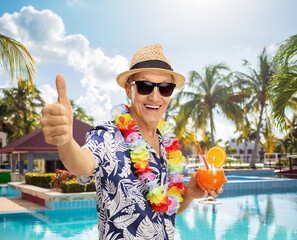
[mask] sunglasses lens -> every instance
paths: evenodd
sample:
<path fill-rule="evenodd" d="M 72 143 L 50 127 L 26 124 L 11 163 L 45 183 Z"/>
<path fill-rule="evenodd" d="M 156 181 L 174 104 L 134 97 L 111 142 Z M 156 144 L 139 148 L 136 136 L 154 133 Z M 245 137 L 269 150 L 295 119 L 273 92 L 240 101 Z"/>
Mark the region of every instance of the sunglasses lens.
<path fill-rule="evenodd" d="M 135 81 L 135 85 L 136 83 L 138 93 L 144 95 L 149 95 L 153 90 L 155 86 L 158 86 L 159 93 L 163 96 L 167 97 L 171 96 L 176 85 L 177 84 L 171 83 L 161 83 L 157 84 L 147 81 Z"/>
<path fill-rule="evenodd" d="M 176 85 L 173 83 L 161 83 L 159 86 L 159 91 L 161 95 L 166 97 L 171 96 Z"/>
<path fill-rule="evenodd" d="M 137 90 L 139 94 L 146 95 L 150 94 L 153 90 L 154 89 L 154 85 L 150 82 L 144 81 L 137 81 L 135 82 L 137 86 Z"/>

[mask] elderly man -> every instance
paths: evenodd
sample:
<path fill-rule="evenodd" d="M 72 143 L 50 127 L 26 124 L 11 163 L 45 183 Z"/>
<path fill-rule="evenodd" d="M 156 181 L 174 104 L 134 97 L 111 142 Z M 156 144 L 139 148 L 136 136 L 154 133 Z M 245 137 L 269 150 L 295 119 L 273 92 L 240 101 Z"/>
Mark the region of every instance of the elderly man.
<path fill-rule="evenodd" d="M 41 122 L 46 142 L 57 145 L 61 159 L 68 170 L 78 177 L 78 181 L 82 184 L 89 184 L 94 177 L 96 182 L 98 222 L 99 239 L 174 239 L 175 217 L 186 209 L 193 199 L 206 197 L 208 193 L 200 188 L 196 181 L 196 173 L 193 173 L 187 187 L 183 184 L 183 177 L 181 173 L 181 163 L 184 158 L 179 150 L 179 145 L 171 130 L 161 119 L 170 101 L 170 97 L 175 88 L 181 87 L 185 80 L 184 76 L 172 70 L 170 63 L 166 57 L 160 44 L 156 44 L 139 49 L 133 57 L 129 70 L 118 75 L 117 82 L 126 91 L 127 97 L 132 101 L 130 106 L 122 104 L 114 107 L 112 111 L 113 118 L 109 121 L 92 129 L 87 135 L 86 144 L 81 148 L 74 140 L 72 134 L 72 125 L 73 119 L 71 106 L 67 96 L 65 78 L 61 75 L 57 75 L 56 82 L 58 94 L 58 102 L 43 108 Z M 215 196 L 219 193 L 211 192 Z"/>

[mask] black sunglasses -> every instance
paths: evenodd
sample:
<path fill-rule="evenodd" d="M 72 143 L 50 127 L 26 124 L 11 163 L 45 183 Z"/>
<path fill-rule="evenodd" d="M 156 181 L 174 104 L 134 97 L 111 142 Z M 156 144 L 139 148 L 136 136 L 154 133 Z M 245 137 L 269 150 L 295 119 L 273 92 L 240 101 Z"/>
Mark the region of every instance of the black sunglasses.
<path fill-rule="evenodd" d="M 135 81 L 130 84 L 134 84 L 135 83 L 137 87 L 137 92 L 142 95 L 149 95 L 154 89 L 154 87 L 157 87 L 159 92 L 161 96 L 168 97 L 172 95 L 173 91 L 177 84 L 165 82 L 159 83 L 155 83 L 147 81 Z"/>

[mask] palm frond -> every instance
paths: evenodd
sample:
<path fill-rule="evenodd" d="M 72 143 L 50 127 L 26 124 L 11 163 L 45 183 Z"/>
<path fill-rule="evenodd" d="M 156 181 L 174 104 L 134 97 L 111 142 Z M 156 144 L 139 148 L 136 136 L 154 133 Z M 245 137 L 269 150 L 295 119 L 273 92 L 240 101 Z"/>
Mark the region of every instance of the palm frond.
<path fill-rule="evenodd" d="M 2 60 L 1 64 L 1 68 L 4 74 L 9 73 L 12 82 L 16 81 L 17 82 L 21 81 L 26 80 L 31 90 L 34 90 L 33 85 L 33 79 L 35 72 L 36 62 L 23 44 L 9 37 L 0 34 L 0 55 Z"/>

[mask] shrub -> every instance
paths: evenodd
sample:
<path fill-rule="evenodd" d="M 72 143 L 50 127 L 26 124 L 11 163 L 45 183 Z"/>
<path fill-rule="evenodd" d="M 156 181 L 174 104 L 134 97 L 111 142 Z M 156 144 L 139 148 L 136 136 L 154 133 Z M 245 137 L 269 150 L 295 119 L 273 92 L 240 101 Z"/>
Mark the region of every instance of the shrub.
<path fill-rule="evenodd" d="M 57 169 L 56 172 L 56 173 L 53 178 L 54 183 L 53 186 L 57 188 L 61 188 L 61 185 L 63 181 L 71 180 L 75 179 L 75 176 L 68 171 L 64 170 Z"/>
<path fill-rule="evenodd" d="M 5 171 L 3 172 L 4 171 L 0 172 L 0 184 L 5 183 L 11 182 L 11 176 L 10 172 Z M 1 186 L 0 188 L 1 190 Z"/>
<path fill-rule="evenodd" d="M 288 164 L 288 160 L 286 160 L 279 162 L 278 160 L 274 165 L 274 167 L 280 167 L 281 166 L 282 167 L 290 165 Z"/>
<path fill-rule="evenodd" d="M 77 180 L 75 179 L 71 180 L 63 181 L 61 183 L 61 188 L 63 193 L 69 193 L 84 192 L 86 187 L 86 186 L 79 184 Z"/>
<path fill-rule="evenodd" d="M 242 160 L 240 159 L 234 160 L 230 160 L 232 159 L 227 158 L 225 164 L 226 162 L 226 166 L 228 163 L 230 167 L 232 163 L 240 163 L 238 164 L 242 163 Z"/>
<path fill-rule="evenodd" d="M 28 184 L 40 187 L 47 188 L 51 188 L 53 184 L 53 178 L 55 175 L 55 173 L 39 174 L 41 173 L 32 173 L 30 172 L 25 174 L 25 180 L 26 184 Z"/>
<path fill-rule="evenodd" d="M 96 191 L 95 184 L 95 180 L 94 180 L 88 185 L 83 185 L 79 184 L 74 175 L 73 176 L 70 172 L 63 170 L 57 170 L 56 173 L 26 173 L 25 176 L 25 180 L 26 184 L 34 185 L 37 186 L 45 188 L 53 188 L 51 187 L 59 188 L 61 189 L 63 193 L 89 192 Z"/>

